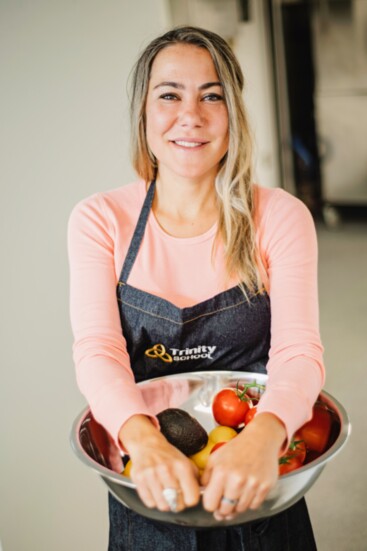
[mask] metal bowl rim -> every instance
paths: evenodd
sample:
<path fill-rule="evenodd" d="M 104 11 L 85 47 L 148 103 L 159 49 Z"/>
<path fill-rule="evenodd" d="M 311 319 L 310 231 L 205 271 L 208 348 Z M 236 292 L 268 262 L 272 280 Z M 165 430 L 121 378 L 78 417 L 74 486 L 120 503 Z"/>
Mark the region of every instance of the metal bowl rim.
<path fill-rule="evenodd" d="M 279 480 L 293 476 L 319 466 L 327 462 L 343 448 L 348 438 L 351 431 L 351 424 L 347 412 L 340 402 L 326 390 L 320 392 L 320 398 L 326 398 L 326 404 L 329 400 L 332 403 L 334 411 L 338 414 L 341 422 L 341 429 L 339 434 L 335 441 L 329 449 L 314 460 L 296 470 L 281 476 Z M 105 467 L 90 457 L 83 448 L 78 438 L 81 425 L 87 416 L 91 411 L 89 406 L 86 406 L 76 418 L 73 423 L 70 435 L 71 447 L 79 459 L 85 464 L 102 476 L 106 476 L 118 484 L 124 486 L 131 488 L 136 489 L 136 485 L 129 477 L 125 477 Z M 247 376 L 254 378 L 261 377 L 267 379 L 267 375 L 248 372 L 228 371 L 204 371 L 202 372 L 194 372 L 170 375 L 169 377 L 173 377 L 177 378 L 181 377 L 200 376 L 213 374 L 235 375 Z M 147 384 L 160 379 L 166 379 L 166 376 L 143 381 L 137 384 Z M 201 487 L 201 493 L 205 490 Z"/>

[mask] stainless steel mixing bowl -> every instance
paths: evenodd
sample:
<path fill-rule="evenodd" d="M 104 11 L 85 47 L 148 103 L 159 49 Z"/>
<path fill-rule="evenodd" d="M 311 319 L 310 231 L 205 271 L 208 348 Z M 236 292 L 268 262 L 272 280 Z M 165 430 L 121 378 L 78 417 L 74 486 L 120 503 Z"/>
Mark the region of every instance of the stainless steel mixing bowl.
<path fill-rule="evenodd" d="M 332 413 L 333 422 L 331 437 L 327 449 L 323 454 L 299 469 L 281 477 L 261 507 L 255 511 L 249 510 L 232 520 L 219 522 L 215 520 L 212 514 L 204 510 L 201 504 L 178 513 L 167 513 L 145 507 L 138 495 L 134 484 L 131 479 L 120 474 L 123 468 L 123 456 L 105 429 L 95 421 L 89 409 L 85 409 L 76 419 L 73 425 L 71 436 L 72 447 L 78 458 L 100 476 L 112 494 L 124 505 L 144 516 L 160 521 L 195 527 L 217 527 L 221 525 L 236 525 L 274 515 L 284 510 L 299 500 L 317 480 L 325 466 L 344 446 L 348 438 L 351 426 L 346 412 L 342 405 L 328 393 L 323 391 L 319 397 L 328 407 Z M 235 387 L 237 382 L 241 385 L 253 382 L 266 385 L 267 375 L 243 372 L 215 371 L 206 371 L 173 375 L 150 380 L 139 384 L 145 400 L 155 414 L 169 407 L 177 407 L 185 410 L 197 419 L 208 432 L 216 426 L 211 409 L 212 399 L 219 390 L 225 387 Z"/>

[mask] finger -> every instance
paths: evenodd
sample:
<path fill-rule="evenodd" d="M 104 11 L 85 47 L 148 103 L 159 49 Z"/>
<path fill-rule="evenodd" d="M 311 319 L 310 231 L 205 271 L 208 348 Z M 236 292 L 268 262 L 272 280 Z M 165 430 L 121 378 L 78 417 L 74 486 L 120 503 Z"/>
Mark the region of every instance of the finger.
<path fill-rule="evenodd" d="M 236 514 L 232 514 L 225 516 L 226 515 L 222 515 L 218 512 L 216 510 L 213 514 L 214 518 L 218 521 L 229 521 L 235 518 L 236 516 Z"/>
<path fill-rule="evenodd" d="M 197 478 L 197 469 L 193 468 L 195 467 L 189 463 L 187 464 L 177 466 L 177 477 L 179 481 L 179 486 L 182 491 L 182 499 L 185 506 L 190 507 L 195 505 L 199 502 L 200 496 L 200 491 L 199 484 Z"/>
<path fill-rule="evenodd" d="M 200 477 L 200 481 L 203 486 L 207 486 L 209 482 L 211 476 L 212 470 L 212 468 L 211 468 L 207 465 L 202 473 Z"/>
<path fill-rule="evenodd" d="M 154 508 L 156 505 L 154 498 L 149 488 L 145 483 L 143 478 L 142 478 L 140 473 L 136 474 L 136 470 L 134 464 L 131 470 L 131 480 L 135 483 L 137 492 L 144 505 L 150 508 Z"/>
<path fill-rule="evenodd" d="M 144 485 L 140 485 L 136 484 L 136 489 L 139 496 L 142 501 L 146 507 L 151 508 L 152 508 L 156 507 L 156 503 L 154 498 L 151 492 L 148 487 Z"/>
<path fill-rule="evenodd" d="M 241 496 L 242 490 L 243 492 L 244 481 L 242 473 L 235 471 L 231 471 L 233 472 L 223 478 L 224 483 L 223 485 L 223 489 L 216 511 L 220 514 L 225 516 L 233 514 L 236 509 L 238 503 Z"/>
<path fill-rule="evenodd" d="M 167 487 L 163 489 L 162 493 L 170 511 L 176 513 L 184 509 L 185 507 L 182 496 L 182 492 L 181 489 L 172 487 Z"/>
<path fill-rule="evenodd" d="M 174 473 L 171 464 L 170 466 L 163 464 L 158 467 L 156 471 L 156 480 L 157 484 L 156 488 L 157 494 L 154 494 L 157 500 L 157 504 L 159 509 L 166 511 L 178 512 L 185 508 L 181 487 Z M 173 495 L 169 498 L 164 496 L 164 490 L 169 490 L 173 491 Z M 174 495 L 175 491 L 177 495 Z"/>
<path fill-rule="evenodd" d="M 167 503 L 163 496 L 163 487 L 155 469 L 147 469 L 144 471 L 139 473 L 136 478 L 136 482 L 137 488 L 139 494 L 142 498 L 145 504 L 144 498 L 149 500 L 149 496 L 151 496 L 153 504 L 151 506 L 163 511 L 170 511 Z"/>
<path fill-rule="evenodd" d="M 224 478 L 221 476 L 213 472 L 207 485 L 204 491 L 203 498 L 203 505 L 206 510 L 210 512 L 213 512 L 219 509 L 221 499 L 223 495 L 224 487 Z"/>
<path fill-rule="evenodd" d="M 219 507 L 216 511 L 221 515 L 225 516 L 233 514 L 236 509 L 237 505 L 239 501 L 239 498 L 232 496 L 234 497 L 229 497 L 230 494 L 226 491 L 225 495 L 221 498 Z"/>
<path fill-rule="evenodd" d="M 270 490 L 270 486 L 268 486 L 264 485 L 259 487 L 257 492 L 250 503 L 249 504 L 249 508 L 252 510 L 258 509 L 263 503 Z"/>
<path fill-rule="evenodd" d="M 166 512 L 174 510 L 176 512 L 178 509 L 178 497 L 179 491 L 174 482 L 164 487 L 160 482 L 156 482 L 152 484 L 151 490 L 156 503 L 156 508 L 162 511 Z M 168 488 L 177 492 L 177 494 L 174 507 L 172 507 L 172 504 L 168 501 L 164 495 L 164 490 Z"/>
<path fill-rule="evenodd" d="M 177 479 L 171 472 L 167 467 L 159 469 L 159 475 L 161 483 L 162 489 L 162 494 L 164 499 L 170 510 L 174 510 L 173 512 L 177 512 L 183 510 L 185 507 L 185 503 L 183 493 L 179 483 Z M 163 494 L 164 489 L 171 489 L 177 491 L 176 500 L 176 506 L 172 509 L 171 509 L 169 504 Z"/>
<path fill-rule="evenodd" d="M 236 510 L 238 504 L 240 499 L 241 493 L 241 485 L 242 481 L 238 479 L 233 479 L 229 481 L 228 480 L 225 489 L 221 498 L 219 506 L 216 512 L 221 515 L 226 517 L 229 515 L 233 515 Z"/>
<path fill-rule="evenodd" d="M 243 512 L 247 510 L 252 503 L 257 494 L 258 489 L 258 485 L 255 480 L 249 479 L 246 484 L 240 496 L 239 501 L 236 507 L 236 512 Z"/>

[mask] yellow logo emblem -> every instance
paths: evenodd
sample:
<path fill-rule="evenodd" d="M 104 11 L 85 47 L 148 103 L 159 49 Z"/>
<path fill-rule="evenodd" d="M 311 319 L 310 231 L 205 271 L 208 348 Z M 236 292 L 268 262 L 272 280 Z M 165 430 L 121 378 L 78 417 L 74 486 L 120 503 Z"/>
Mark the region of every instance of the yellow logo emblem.
<path fill-rule="evenodd" d="M 151 348 L 145 351 L 145 355 L 151 358 L 158 358 L 167 363 L 172 363 L 173 360 L 171 355 L 167 352 L 165 346 L 162 344 L 156 344 Z"/>

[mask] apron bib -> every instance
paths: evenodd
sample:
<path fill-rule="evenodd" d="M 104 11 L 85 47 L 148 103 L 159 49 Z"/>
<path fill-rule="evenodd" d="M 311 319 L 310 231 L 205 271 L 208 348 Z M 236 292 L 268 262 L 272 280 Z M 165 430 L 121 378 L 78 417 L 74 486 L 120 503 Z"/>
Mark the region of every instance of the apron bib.
<path fill-rule="evenodd" d="M 122 269 L 117 288 L 117 295 L 121 324 L 136 381 L 138 382 L 156 377 L 186 372 L 212 370 L 235 370 L 265 373 L 270 345 L 270 301 L 266 292 L 252 293 L 249 302 L 238 286 L 220 293 L 209 299 L 190 307 L 180 308 L 164 299 L 131 286 L 127 282 L 142 242 L 155 191 L 154 180 L 148 190 Z"/>
<path fill-rule="evenodd" d="M 136 382 L 160 376 L 186 372 L 208 370 L 238 370 L 254 372 L 266 372 L 270 342 L 270 303 L 268 295 L 264 292 L 253 293 L 248 302 L 238 287 L 234 287 L 194 306 L 180 309 L 168 301 L 129 285 L 127 281 L 142 242 L 155 191 L 155 182 L 152 182 L 147 193 L 120 276 L 117 293 L 121 324 Z M 182 551 L 197 551 L 208 549 L 215 551 L 254 550 L 280 551 L 292 549 L 299 551 L 317 551 L 304 499 L 286 511 L 270 518 L 236 527 L 201 530 L 163 523 L 144 518 L 125 507 L 110 495 L 109 500 L 110 530 L 108 551 L 145 551 L 149 550 L 170 551 L 178 549 Z"/>

